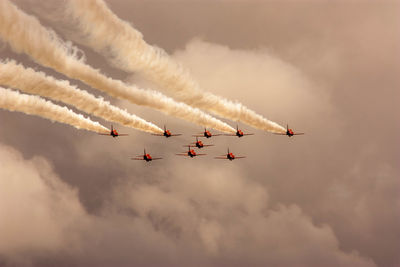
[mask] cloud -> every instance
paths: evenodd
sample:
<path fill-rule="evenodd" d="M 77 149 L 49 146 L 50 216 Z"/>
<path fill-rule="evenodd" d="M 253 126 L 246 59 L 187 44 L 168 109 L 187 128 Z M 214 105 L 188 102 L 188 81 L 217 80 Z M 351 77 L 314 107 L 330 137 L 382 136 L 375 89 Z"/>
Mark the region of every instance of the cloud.
<path fill-rule="evenodd" d="M 207 42 L 196 38 L 187 43 L 184 50 L 179 50 L 174 53 L 174 58 L 191 71 L 202 87 L 221 95 L 229 96 L 234 99 L 239 99 L 247 105 L 251 106 L 265 113 L 273 115 L 272 119 L 276 121 L 278 116 L 296 121 L 312 116 L 312 120 L 322 112 L 326 113 L 331 111 L 328 92 L 322 88 L 318 88 L 308 77 L 297 68 L 281 59 L 271 51 L 265 48 L 256 50 L 231 49 L 227 46 Z"/>
<path fill-rule="evenodd" d="M 378 133 L 369 129 L 363 131 L 356 126 L 360 121 L 351 120 L 351 116 L 368 116 L 376 113 L 372 110 L 362 108 L 366 103 L 359 96 L 373 94 L 374 90 L 368 90 L 353 88 L 351 97 L 357 97 L 360 101 L 349 101 L 349 97 L 343 97 L 337 88 L 333 89 L 327 77 L 332 72 L 322 69 L 317 77 L 308 76 L 293 65 L 279 58 L 277 54 L 267 49 L 248 50 L 234 49 L 221 45 L 195 39 L 186 45 L 186 49 L 175 52 L 174 56 L 192 72 L 202 86 L 222 95 L 229 95 L 255 107 L 263 113 L 271 114 L 272 119 L 277 120 L 275 116 L 287 115 L 290 120 L 289 124 L 306 132 L 305 136 L 284 141 L 266 137 L 262 140 L 246 139 L 246 146 L 240 148 L 241 152 L 252 155 L 254 164 L 247 171 L 247 176 L 254 177 L 271 190 L 271 203 L 297 204 L 316 221 L 329 223 L 339 239 L 342 248 L 348 252 L 354 249 L 360 250 L 362 254 L 371 256 L 382 265 L 393 266 L 399 261 L 395 251 L 398 247 L 396 239 L 399 233 L 398 223 L 400 219 L 397 211 L 399 207 L 398 195 L 391 188 L 398 188 L 399 184 L 394 167 L 385 148 L 377 145 L 395 141 L 389 138 L 390 133 L 385 132 L 385 137 L 377 138 Z M 383 106 L 375 123 L 387 123 L 387 115 Z M 327 60 L 323 53 L 312 58 L 313 64 L 318 65 Z M 345 59 L 336 54 L 336 68 L 341 69 L 346 66 Z M 260 166 L 267 163 L 269 167 L 264 169 L 265 175 L 260 172 Z M 349 76 L 341 79 L 354 83 Z M 363 109 L 362 113 L 353 112 L 357 108 Z M 353 113 L 346 105 L 352 105 Z M 373 73 L 380 71 L 376 66 Z M 372 126 L 364 121 L 365 126 Z"/>
<path fill-rule="evenodd" d="M 203 175 L 200 167 L 191 166 L 192 170 L 189 174 L 184 167 L 177 167 L 175 172 L 159 184 L 128 185 L 123 183 L 114 193 L 115 201 L 119 210 L 129 210 L 143 220 L 153 225 L 154 230 L 159 231 L 173 240 L 182 248 L 196 248 L 196 252 L 190 251 L 189 255 L 195 255 L 195 259 L 203 259 L 203 265 L 218 266 L 263 266 L 267 265 L 282 266 L 374 266 L 373 262 L 358 255 L 357 252 L 345 253 L 339 249 L 339 244 L 331 228 L 327 225 L 316 226 L 312 221 L 297 205 L 283 205 L 269 206 L 268 201 L 268 195 L 264 187 L 244 177 L 242 173 L 236 169 L 226 172 L 217 167 L 211 168 Z M 194 261 L 188 263 L 189 267 L 195 265 Z"/>
<path fill-rule="evenodd" d="M 268 194 L 261 185 L 243 177 L 242 173 L 234 168 L 228 174 L 217 168 L 210 168 L 204 176 L 200 167 L 191 166 L 194 170 L 189 176 L 185 167 L 178 167 L 161 181 L 150 183 L 126 180 L 114 187 L 113 193 L 99 215 L 88 215 L 79 201 L 76 190 L 62 182 L 45 159 L 41 158 L 24 159 L 16 149 L 0 145 L 0 160 L 7 167 L 0 170 L 1 195 L 0 210 L 2 239 L 0 245 L 0 255 L 8 263 L 42 265 L 51 262 L 62 262 L 79 266 L 116 264 L 122 266 L 137 264 L 148 266 L 160 264 L 174 266 L 183 262 L 188 266 L 204 265 L 213 266 L 241 266 L 246 263 L 255 266 L 275 265 L 280 266 L 374 266 L 372 262 L 354 253 L 345 253 L 340 250 L 338 242 L 331 228 L 327 225 L 317 226 L 297 205 L 271 207 L 268 203 Z"/>
<path fill-rule="evenodd" d="M 76 231 L 86 222 L 85 212 L 77 196 L 77 191 L 62 182 L 52 169 L 47 160 L 40 157 L 34 157 L 30 159 L 24 159 L 20 153 L 11 147 L 0 144 L 0 159 L 2 166 L 0 170 L 0 230 L 1 234 L 0 245 L 0 260 L 3 256 L 6 261 L 13 262 L 17 265 L 27 263 L 33 258 L 40 257 L 47 253 L 55 253 L 68 250 L 75 250 L 80 238 Z"/>

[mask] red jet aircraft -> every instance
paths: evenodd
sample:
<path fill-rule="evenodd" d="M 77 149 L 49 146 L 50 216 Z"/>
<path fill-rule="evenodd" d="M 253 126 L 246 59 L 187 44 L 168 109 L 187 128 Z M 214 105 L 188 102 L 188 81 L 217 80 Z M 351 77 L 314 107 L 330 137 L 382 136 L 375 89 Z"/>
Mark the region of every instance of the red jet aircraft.
<path fill-rule="evenodd" d="M 273 133 L 276 135 L 288 135 L 286 136 L 291 137 L 295 135 L 303 135 L 306 133 L 297 133 L 293 132 L 293 130 L 289 128 L 288 129 L 288 125 L 287 123 L 287 128 L 286 133 Z"/>
<path fill-rule="evenodd" d="M 109 134 L 98 133 L 100 134 L 98 135 L 105 135 L 112 136 L 114 138 L 120 136 L 128 136 L 128 134 L 119 134 L 116 129 L 113 129 L 113 125 L 111 125 L 111 130 Z"/>
<path fill-rule="evenodd" d="M 166 136 L 164 137 L 168 138 L 172 136 L 179 136 L 183 134 L 173 134 L 167 129 L 166 128 L 165 124 L 164 126 L 164 133 L 162 134 L 153 134 L 151 135 L 160 136 Z"/>
<path fill-rule="evenodd" d="M 175 155 L 183 156 L 187 156 L 193 158 L 193 157 L 207 155 L 205 154 L 198 154 L 192 149 L 190 149 L 190 145 L 188 146 L 188 150 L 187 152 L 183 152 Z"/>
<path fill-rule="evenodd" d="M 138 155 L 137 157 L 133 158 L 130 159 L 135 160 L 146 160 L 144 161 L 149 162 L 153 160 L 158 160 L 163 158 L 155 158 L 151 157 L 151 155 L 145 152 L 147 151 L 144 149 L 144 154 L 142 155 Z"/>
<path fill-rule="evenodd" d="M 241 137 L 249 135 L 254 135 L 254 133 L 243 133 L 243 131 L 239 129 L 238 128 L 238 124 L 237 126 L 237 130 L 235 134 L 223 134 L 226 136 L 236 136 L 240 138 Z"/>
<path fill-rule="evenodd" d="M 213 146 L 215 145 L 212 144 L 208 145 L 204 145 L 202 141 L 198 140 L 198 137 L 196 137 L 196 141 L 195 143 L 191 143 L 193 144 L 198 148 L 200 149 L 204 147 Z"/>
<path fill-rule="evenodd" d="M 226 155 L 222 155 L 218 157 L 215 157 L 215 159 L 227 159 L 231 161 L 235 159 L 247 158 L 244 156 L 236 156 L 232 153 L 229 151 L 229 147 L 228 150 L 228 151 Z"/>
<path fill-rule="evenodd" d="M 196 135 L 192 135 L 195 137 L 202 137 L 211 138 L 213 136 L 219 136 L 223 134 L 213 134 L 205 128 L 203 133 Z"/>

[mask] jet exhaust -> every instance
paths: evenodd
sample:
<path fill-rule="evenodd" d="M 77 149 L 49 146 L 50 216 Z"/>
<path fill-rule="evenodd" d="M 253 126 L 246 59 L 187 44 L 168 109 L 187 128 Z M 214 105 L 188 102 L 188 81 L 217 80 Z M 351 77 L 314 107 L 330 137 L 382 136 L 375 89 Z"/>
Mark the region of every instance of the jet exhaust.
<path fill-rule="evenodd" d="M 76 87 L 71 85 L 68 81 L 57 80 L 51 76 L 47 76 L 45 73 L 36 71 L 30 68 L 27 68 L 13 61 L 0 62 L 0 84 L 4 86 L 15 88 L 28 93 L 50 98 L 56 101 L 60 101 L 73 106 L 85 112 L 102 118 L 108 121 L 114 122 L 143 131 L 153 133 L 163 133 L 162 129 L 152 123 L 148 122 L 143 119 L 131 114 L 124 110 L 112 105 L 102 98 L 98 98 L 84 90 L 81 90 Z"/>
<path fill-rule="evenodd" d="M 78 129 L 83 129 L 99 133 L 104 133 L 109 131 L 107 128 L 85 117 L 70 110 L 66 107 L 59 106 L 49 101 L 33 95 L 22 94 L 12 90 L 0 87 L 0 108 L 12 111 L 22 112 L 26 114 L 34 115 L 54 121 L 70 125 Z"/>
<path fill-rule="evenodd" d="M 175 62 L 161 49 L 150 45 L 145 42 L 141 33 L 130 24 L 118 18 L 107 6 L 103 0 L 93 1 L 70 0 L 66 2 L 65 14 L 69 20 L 73 20 L 81 33 L 78 41 L 92 48 L 96 51 L 108 55 L 108 59 L 117 67 L 128 72 L 133 72 L 140 71 L 150 80 L 166 90 L 176 99 L 190 105 L 213 113 L 219 116 L 235 121 L 240 121 L 258 129 L 265 130 L 270 132 L 281 133 L 285 132 L 285 128 L 276 123 L 265 118 L 240 103 L 231 101 L 227 99 L 202 90 L 199 85 L 184 68 Z"/>
<path fill-rule="evenodd" d="M 127 100 L 134 104 L 146 106 L 156 109 L 169 115 L 224 132 L 234 132 L 235 130 L 227 124 L 205 113 L 199 109 L 190 106 L 184 103 L 178 102 L 158 92 L 149 90 L 140 89 L 134 86 L 129 86 L 121 81 L 106 77 L 97 70 L 86 64 L 80 55 L 80 51 L 69 42 L 64 42 L 59 38 L 55 32 L 44 27 L 40 23 L 36 18 L 25 13 L 18 8 L 8 0 L 0 0 L 0 35 L 11 47 L 16 53 L 25 53 L 38 63 L 44 66 L 52 68 L 64 74 L 70 78 L 79 80 L 94 88 L 102 91 L 114 97 Z"/>

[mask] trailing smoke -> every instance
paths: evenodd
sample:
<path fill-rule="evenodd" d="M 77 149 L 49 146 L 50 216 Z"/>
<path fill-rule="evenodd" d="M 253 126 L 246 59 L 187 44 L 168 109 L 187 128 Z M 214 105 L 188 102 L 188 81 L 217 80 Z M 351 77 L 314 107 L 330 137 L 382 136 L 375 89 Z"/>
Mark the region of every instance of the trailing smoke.
<path fill-rule="evenodd" d="M 31 94 L 35 94 L 68 104 L 73 106 L 85 112 L 102 118 L 108 121 L 116 122 L 120 124 L 140 130 L 153 133 L 161 133 L 164 131 L 155 125 L 112 105 L 108 102 L 96 97 L 84 90 L 80 90 L 74 86 L 70 85 L 68 81 L 62 81 L 54 79 L 53 77 L 47 76 L 42 72 L 37 72 L 30 68 L 25 68 L 14 61 L 0 62 L 0 84 L 6 86 L 15 88 Z"/>
<path fill-rule="evenodd" d="M 97 122 L 94 122 L 80 114 L 77 114 L 67 108 L 56 105 L 51 102 L 36 96 L 28 95 L 0 87 L 0 108 L 12 111 L 19 111 L 28 114 L 35 115 L 54 121 L 70 125 L 76 128 L 101 133 L 109 132 L 109 130 Z"/>
<path fill-rule="evenodd" d="M 68 18 L 76 22 L 81 33 L 79 36 L 79 42 L 89 46 L 98 52 L 104 54 L 108 54 L 110 60 L 115 66 L 128 72 L 141 71 L 148 79 L 164 88 L 174 96 L 174 98 L 184 102 L 191 106 L 206 110 L 225 118 L 243 122 L 253 127 L 272 132 L 285 133 L 285 128 L 263 117 L 240 103 L 231 101 L 224 98 L 202 90 L 196 81 L 192 78 L 188 72 L 170 58 L 162 49 L 148 45 L 143 39 L 142 34 L 131 26 L 130 24 L 119 19 L 107 6 L 103 1 L 91 1 L 71 0 L 66 2 L 66 6 L 65 11 Z"/>
<path fill-rule="evenodd" d="M 94 88 L 105 92 L 114 97 L 128 100 L 135 104 L 151 107 L 172 116 L 190 121 L 199 125 L 225 132 L 234 133 L 235 129 L 223 122 L 209 115 L 198 109 L 172 99 L 158 92 L 149 90 L 145 90 L 132 86 L 128 86 L 121 81 L 112 79 L 105 76 L 95 69 L 84 63 L 82 58 L 78 59 L 79 51 L 70 44 L 62 41 L 54 32 L 43 27 L 35 17 L 26 14 L 20 10 L 13 4 L 7 0 L 0 0 L 0 35 L 11 47 L 15 51 L 19 53 L 26 53 L 33 59 L 40 64 L 54 69 L 62 73 L 71 78 L 80 80 Z"/>

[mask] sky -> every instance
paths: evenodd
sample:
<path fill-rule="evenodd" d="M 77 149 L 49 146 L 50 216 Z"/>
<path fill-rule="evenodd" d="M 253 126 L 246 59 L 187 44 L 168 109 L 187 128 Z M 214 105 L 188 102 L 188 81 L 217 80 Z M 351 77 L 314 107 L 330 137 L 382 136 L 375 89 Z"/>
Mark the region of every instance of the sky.
<path fill-rule="evenodd" d="M 128 137 L 111 138 L 38 117 L 0 109 L 0 266 L 363 266 L 400 266 L 400 240 L 399 124 L 398 113 L 400 57 L 400 1 L 175 1 L 169 0 L 135 1 L 113 0 L 106 3 L 119 18 L 131 23 L 141 33 L 147 43 L 163 49 L 189 72 L 202 89 L 241 103 L 272 121 L 307 134 L 291 138 L 274 135 L 239 122 L 240 129 L 256 135 L 241 138 L 220 136 L 203 141 L 216 146 L 201 150 L 207 156 L 191 159 L 174 155 L 187 149 L 182 146 L 194 141 L 192 135 L 203 131 L 203 127 L 124 100 L 113 98 L 76 80 L 36 63 L 27 55 L 13 51 L 5 42 L 0 42 L 0 59 L 11 59 L 77 86 L 161 127 L 165 124 L 173 131 L 184 135 L 167 139 L 118 125 L 113 125 Z M 69 31 L 74 23 L 52 15 L 52 9 L 35 0 L 19 0 L 13 2 L 25 12 L 38 18 L 42 24 L 52 28 L 64 40 L 69 40 L 83 52 L 87 64 L 108 76 L 142 88 L 160 90 L 173 98 L 172 93 L 149 80 L 139 71 L 131 73 L 119 69 L 108 60 L 105 54 L 97 53 Z M 164 159 L 148 163 L 129 159 L 142 153 L 144 147 L 154 156 Z M 230 162 L 212 159 L 226 152 L 228 147 L 236 154 L 247 158 Z M 90 114 L 92 119 L 109 128 L 111 123 Z M 220 118 L 234 128 L 238 122 Z"/>

